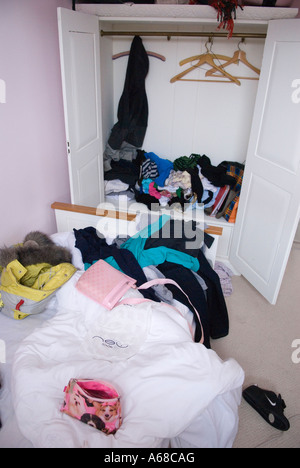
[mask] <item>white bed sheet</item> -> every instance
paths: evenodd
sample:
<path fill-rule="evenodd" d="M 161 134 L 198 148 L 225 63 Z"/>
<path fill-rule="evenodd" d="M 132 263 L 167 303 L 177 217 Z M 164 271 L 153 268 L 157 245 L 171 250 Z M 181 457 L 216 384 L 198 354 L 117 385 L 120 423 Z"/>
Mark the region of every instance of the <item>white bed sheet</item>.
<path fill-rule="evenodd" d="M 29 317 L 22 321 L 16 321 L 0 313 L 0 338 L 5 345 L 5 356 L 2 357 L 0 364 L 0 370 L 3 386 L 0 392 L 0 415 L 2 423 L 2 427 L 0 431 L 0 448 L 15 448 L 32 447 L 30 441 L 20 432 L 13 406 L 12 387 L 12 365 L 15 353 L 22 342 L 33 330 L 40 327 L 49 319 L 56 314 L 55 303 L 54 299 L 43 313 Z"/>
<path fill-rule="evenodd" d="M 3 427 L 0 433 L 0 447 L 98 447 L 105 448 L 174 447 L 178 448 L 207 447 L 215 448 L 232 447 L 238 427 L 238 407 L 240 403 L 244 372 L 234 359 L 223 362 L 214 352 L 192 341 L 186 319 L 166 306 L 151 304 L 147 313 L 151 318 L 145 341 L 138 343 L 139 351 L 128 359 L 109 361 L 105 355 L 101 360 L 87 345 L 88 327 L 95 322 L 104 310 L 98 305 L 78 292 L 74 285 L 83 271 L 79 271 L 58 292 L 51 306 L 42 314 L 17 322 L 0 314 L 0 338 L 5 339 L 7 346 L 6 364 L 0 366 L 4 372 L 4 387 L 0 399 Z M 101 378 L 115 384 L 122 394 L 123 424 L 116 434 L 108 436 L 60 412 L 64 387 L 72 377 L 83 378 Z M 74 265 L 82 269 L 80 253 L 74 247 L 73 234 L 65 233 L 54 237 L 57 243 L 72 248 Z"/>

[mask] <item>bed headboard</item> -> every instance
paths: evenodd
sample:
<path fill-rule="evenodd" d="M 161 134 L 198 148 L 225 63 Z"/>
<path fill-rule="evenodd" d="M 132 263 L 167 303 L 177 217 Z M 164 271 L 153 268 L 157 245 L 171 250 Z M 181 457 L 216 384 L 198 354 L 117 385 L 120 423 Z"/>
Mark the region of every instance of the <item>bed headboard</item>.
<path fill-rule="evenodd" d="M 102 207 L 95 208 L 58 202 L 54 202 L 51 207 L 55 212 L 57 228 L 57 232 L 71 232 L 75 229 L 82 229 L 89 226 L 95 227 L 105 235 L 105 237 L 112 238 L 119 236 L 131 236 L 135 234 L 141 229 L 137 224 L 140 219 L 136 213 L 130 213 L 111 209 L 111 204 L 107 209 L 104 203 Z M 222 227 L 210 225 L 205 228 L 206 233 L 212 235 L 215 239 L 211 248 L 204 253 L 214 266 L 216 260 L 218 241 L 223 231 Z M 151 213 L 151 218 L 156 215 L 159 218 L 161 212 Z"/>

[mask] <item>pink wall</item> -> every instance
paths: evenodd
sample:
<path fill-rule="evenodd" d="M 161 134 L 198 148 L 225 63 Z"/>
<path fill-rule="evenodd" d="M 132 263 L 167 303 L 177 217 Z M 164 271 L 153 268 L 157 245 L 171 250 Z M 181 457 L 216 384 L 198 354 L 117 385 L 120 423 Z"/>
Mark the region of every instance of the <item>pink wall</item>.
<path fill-rule="evenodd" d="M 297 17 L 300 18 L 300 0 L 292 0 L 291 7 L 296 8 L 298 8 L 299 9 Z"/>
<path fill-rule="evenodd" d="M 0 102 L 0 246 L 22 241 L 25 235 L 32 230 L 40 230 L 49 234 L 55 232 L 56 228 L 54 214 L 50 206 L 53 201 L 70 202 L 70 197 L 65 142 L 57 23 L 57 7 L 72 8 L 72 0 L 0 0 L 0 78 L 6 82 L 6 104 Z"/>

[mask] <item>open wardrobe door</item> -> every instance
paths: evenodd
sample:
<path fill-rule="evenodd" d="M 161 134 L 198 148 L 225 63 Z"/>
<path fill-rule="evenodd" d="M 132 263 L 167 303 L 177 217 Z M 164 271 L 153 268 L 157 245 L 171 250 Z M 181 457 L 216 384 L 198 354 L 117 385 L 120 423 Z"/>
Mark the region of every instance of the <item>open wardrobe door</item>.
<path fill-rule="evenodd" d="M 73 204 L 96 207 L 104 199 L 103 188 L 103 165 L 101 129 L 100 80 L 100 38 L 98 17 L 80 13 L 58 7 L 58 22 L 64 106 L 70 182 L 71 200 Z"/>
<path fill-rule="evenodd" d="M 265 47 L 262 67 L 248 149 L 247 159 L 236 224 L 234 231 L 230 260 L 235 267 L 270 303 L 275 305 L 300 217 L 300 139 L 299 135 L 300 117 L 300 20 L 295 20 L 276 20 L 270 22 Z"/>

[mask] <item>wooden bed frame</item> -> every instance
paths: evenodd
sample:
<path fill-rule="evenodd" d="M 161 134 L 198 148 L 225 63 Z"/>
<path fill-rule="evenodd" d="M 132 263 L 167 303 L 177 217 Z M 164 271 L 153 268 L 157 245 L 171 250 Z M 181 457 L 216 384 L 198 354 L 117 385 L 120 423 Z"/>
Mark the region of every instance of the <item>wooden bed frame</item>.
<path fill-rule="evenodd" d="M 57 228 L 57 232 L 71 232 L 75 229 L 82 229 L 89 226 L 97 228 L 101 222 L 101 227 L 105 229 L 105 223 L 114 232 L 120 235 L 133 235 L 137 232 L 135 220 L 136 222 L 137 213 L 131 213 L 127 211 L 121 211 L 113 209 L 109 203 L 107 208 L 104 203 L 98 208 L 58 202 L 54 202 L 51 206 L 55 213 Z M 218 241 L 223 231 L 222 227 L 210 225 L 204 231 L 208 234 L 212 235 L 215 239 L 211 248 L 206 250 L 206 256 L 214 266 L 217 255 Z M 145 210 L 145 213 L 150 213 L 150 210 Z M 162 213 L 158 212 L 157 217 Z"/>
<path fill-rule="evenodd" d="M 58 232 L 67 231 L 71 229 L 65 229 L 65 227 L 72 228 L 77 226 L 69 226 L 69 220 L 76 220 L 76 225 L 82 224 L 82 228 L 87 226 L 89 221 L 93 225 L 98 223 L 100 217 L 105 217 L 123 220 L 127 222 L 135 221 L 136 217 L 136 214 L 132 213 L 117 211 L 101 208 L 90 207 L 58 202 L 54 202 L 51 206 L 55 211 Z M 223 231 L 223 227 L 213 226 L 208 226 L 205 230 L 205 232 L 212 235 L 221 236 Z"/>

